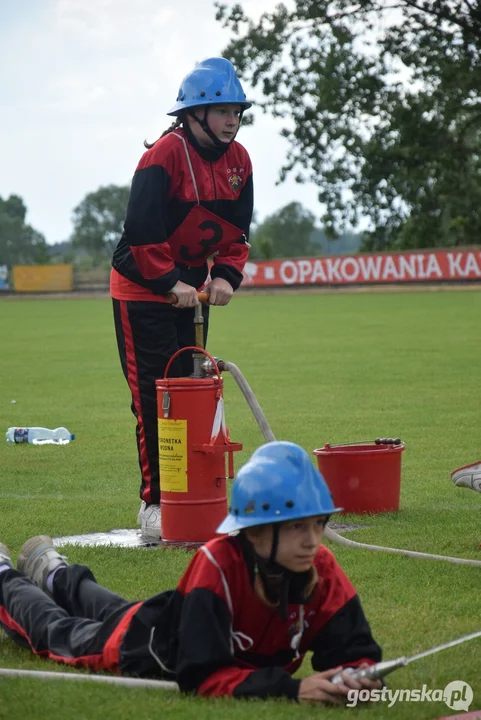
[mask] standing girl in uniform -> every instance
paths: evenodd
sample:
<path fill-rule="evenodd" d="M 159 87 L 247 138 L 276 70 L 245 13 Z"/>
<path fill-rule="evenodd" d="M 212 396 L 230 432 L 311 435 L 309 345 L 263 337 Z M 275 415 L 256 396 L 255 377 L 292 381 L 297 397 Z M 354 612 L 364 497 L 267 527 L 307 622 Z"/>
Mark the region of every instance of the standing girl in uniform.
<path fill-rule="evenodd" d="M 173 124 L 154 144 L 148 144 L 134 174 L 123 233 L 113 256 L 111 285 L 116 333 L 122 368 L 132 394 L 132 410 L 137 420 L 137 446 L 142 479 L 140 489 L 142 503 L 138 520 L 144 534 L 160 536 L 160 499 L 156 394 L 155 380 L 163 376 L 167 362 L 178 349 L 195 344 L 193 318 L 199 288 L 209 292 L 209 305 L 227 305 L 242 280 L 242 271 L 248 256 L 248 236 L 253 208 L 252 166 L 247 151 L 235 140 L 244 110 L 250 107 L 232 64 L 224 58 L 211 58 L 200 63 L 183 80 L 174 107 L 167 113 L 175 117 Z M 192 371 L 192 357 L 185 352 L 172 364 L 171 377 L 188 376 Z M 204 341 L 207 336 L 209 307 L 204 306 Z M 214 254 L 209 283 L 207 259 Z M 173 293 L 178 300 L 174 305 L 169 304 L 168 293 Z"/>

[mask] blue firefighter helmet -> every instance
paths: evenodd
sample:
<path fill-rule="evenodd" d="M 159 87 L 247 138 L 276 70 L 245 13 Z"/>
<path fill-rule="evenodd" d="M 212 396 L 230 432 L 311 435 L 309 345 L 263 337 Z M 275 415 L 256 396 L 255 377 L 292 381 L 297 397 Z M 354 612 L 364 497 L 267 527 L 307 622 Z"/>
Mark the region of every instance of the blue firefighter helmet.
<path fill-rule="evenodd" d="M 217 533 L 226 533 L 248 527 L 340 512 L 342 508 L 335 507 L 328 487 L 322 475 L 313 465 L 307 452 L 293 442 L 275 441 L 264 445 L 257 449 L 249 460 L 238 472 L 233 484 L 231 502 L 228 515 L 217 529 Z"/>
<path fill-rule="evenodd" d="M 191 72 L 186 75 L 182 81 L 175 104 L 167 114 L 175 116 L 184 110 L 198 106 L 227 103 L 240 105 L 244 110 L 252 106 L 246 100 L 246 96 L 232 64 L 229 60 L 219 57 L 213 57 L 200 62 Z"/>

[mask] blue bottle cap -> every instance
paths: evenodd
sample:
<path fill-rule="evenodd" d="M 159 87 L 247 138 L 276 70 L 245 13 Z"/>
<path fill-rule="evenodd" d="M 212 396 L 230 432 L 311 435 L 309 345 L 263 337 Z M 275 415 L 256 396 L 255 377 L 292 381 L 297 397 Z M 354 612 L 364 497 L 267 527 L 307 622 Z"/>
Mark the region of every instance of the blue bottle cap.
<path fill-rule="evenodd" d="M 70 436 L 70 440 L 74 440 L 75 438 L 75 434 L 71 434 Z"/>

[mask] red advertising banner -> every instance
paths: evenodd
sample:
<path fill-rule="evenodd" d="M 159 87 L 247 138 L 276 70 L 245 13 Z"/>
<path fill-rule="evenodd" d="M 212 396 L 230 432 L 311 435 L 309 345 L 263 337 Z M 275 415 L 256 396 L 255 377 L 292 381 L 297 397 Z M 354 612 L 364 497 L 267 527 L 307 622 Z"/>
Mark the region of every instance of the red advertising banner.
<path fill-rule="evenodd" d="M 338 285 L 467 280 L 481 280 L 481 251 L 448 251 L 400 253 L 364 254 L 354 255 L 254 261 L 248 261 L 244 269 L 243 287 L 254 287 L 302 285 Z"/>

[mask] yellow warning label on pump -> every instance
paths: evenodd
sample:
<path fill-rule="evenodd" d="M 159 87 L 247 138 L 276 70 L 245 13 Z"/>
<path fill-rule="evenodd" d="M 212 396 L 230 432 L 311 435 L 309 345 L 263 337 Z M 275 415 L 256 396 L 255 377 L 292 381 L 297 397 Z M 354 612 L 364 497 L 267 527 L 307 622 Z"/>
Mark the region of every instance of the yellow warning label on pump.
<path fill-rule="evenodd" d="M 162 491 L 177 492 L 188 492 L 187 471 L 187 420 L 175 420 L 158 418 L 159 463 L 160 485 Z"/>

